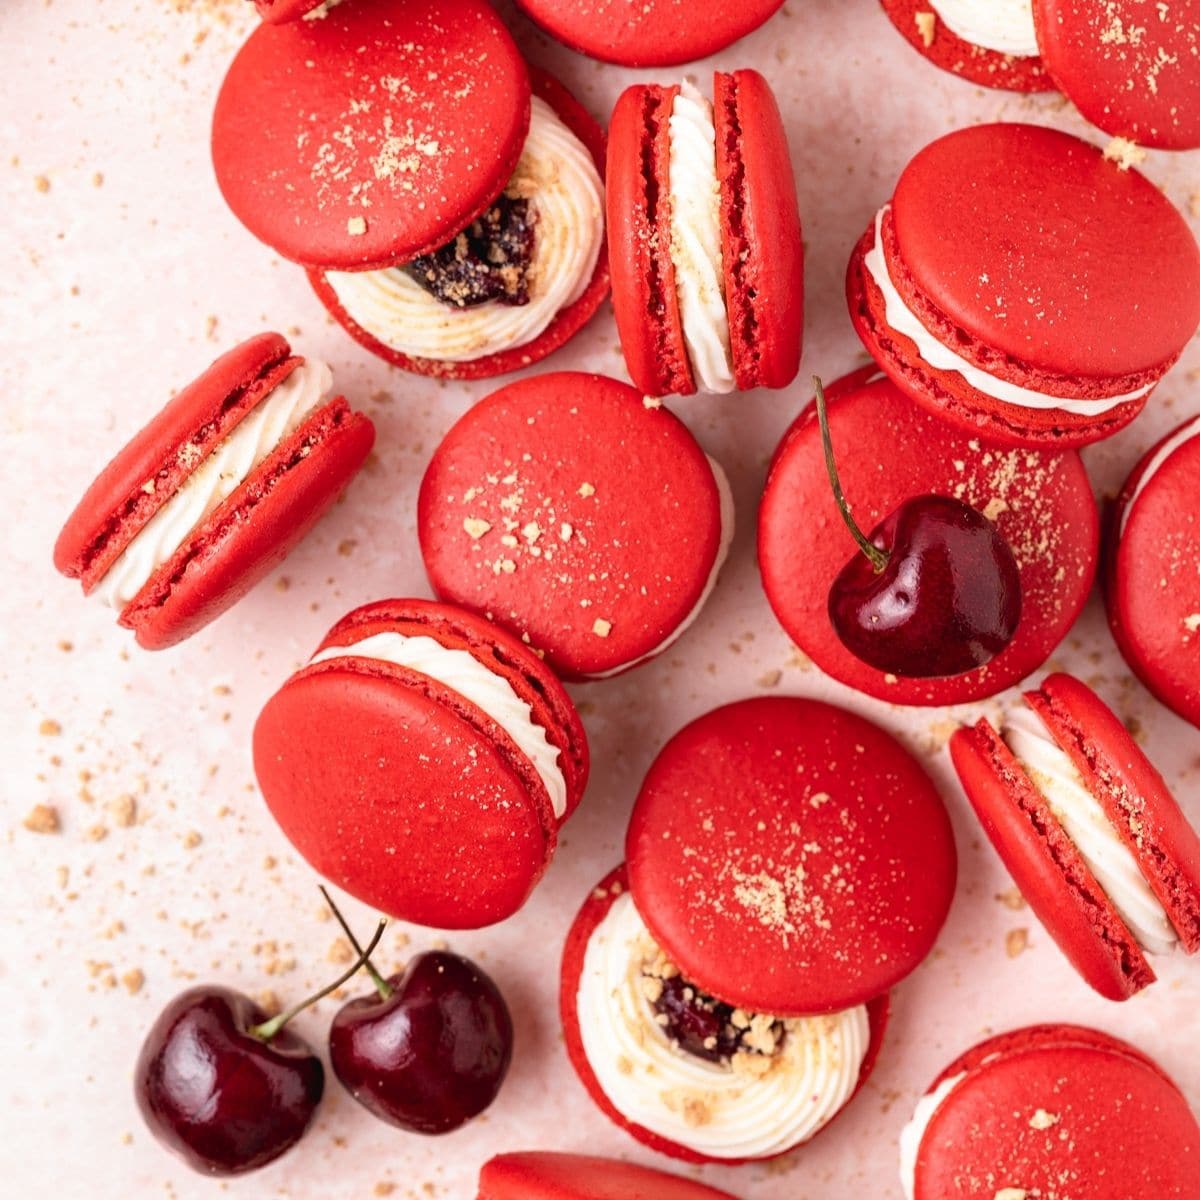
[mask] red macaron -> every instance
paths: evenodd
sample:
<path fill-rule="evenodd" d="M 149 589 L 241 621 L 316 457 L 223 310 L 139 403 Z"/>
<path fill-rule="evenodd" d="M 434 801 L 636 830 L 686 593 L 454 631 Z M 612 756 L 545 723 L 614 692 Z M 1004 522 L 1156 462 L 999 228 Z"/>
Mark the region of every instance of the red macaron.
<path fill-rule="evenodd" d="M 262 794 L 283 831 L 314 869 L 363 901 L 396 917 L 440 928 L 477 928 L 500 921 L 520 908 L 550 862 L 560 828 L 578 804 L 587 781 L 587 740 L 575 708 L 555 677 L 529 649 L 485 620 L 447 605 L 417 599 L 372 603 L 349 614 L 333 627 L 308 665 L 292 676 L 264 707 L 254 730 L 254 763 Z"/>
<path fill-rule="evenodd" d="M 595 375 L 559 372 L 508 385 L 474 406 L 452 427 L 434 453 L 422 481 L 418 507 L 419 540 L 430 581 L 441 598 L 488 616 L 533 647 L 562 678 L 577 679 L 610 676 L 647 660 L 671 645 L 697 616 L 715 583 L 733 532 L 732 503 L 723 473 L 704 453 L 687 427 L 665 408 L 621 382 Z"/>
<path fill-rule="evenodd" d="M 913 1120 L 901 1136 L 901 1174 L 906 1200 L 1065 1200 L 1191 1200 L 1200 1194 L 1200 1126 L 1179 1088 L 1155 1062 L 1133 1046 L 1098 1031 L 1069 1025 L 1044 1025 L 1016 1030 L 982 1042 L 946 1068 L 919 1104 Z"/>
<path fill-rule="evenodd" d="M 619 1126 L 657 1150 L 688 1161 L 736 1163 L 775 1157 L 816 1135 L 845 1107 L 870 1072 L 880 1049 L 888 1011 L 887 992 L 929 954 L 949 908 L 956 881 L 956 848 L 946 811 L 921 766 L 890 735 L 859 717 L 826 704 L 797 698 L 770 698 L 733 703 L 701 717 L 678 733 L 656 758 L 637 797 L 626 840 L 627 862 L 590 894 L 568 935 L 562 970 L 561 1005 L 569 1057 L 595 1102 Z"/>
<path fill-rule="evenodd" d="M 480 1172 L 478 1200 L 738 1200 L 730 1194 L 694 1181 L 630 1163 L 583 1155 L 547 1152 L 519 1152 L 499 1155 L 485 1164 Z"/>
<path fill-rule="evenodd" d="M 758 72 L 715 73 L 713 105 L 688 84 L 680 86 L 635 85 L 624 92 L 615 106 L 609 133 L 607 207 L 615 315 L 629 373 L 636 387 L 652 396 L 784 387 L 794 379 L 800 362 L 803 321 L 803 243 L 793 174 L 783 123 L 771 89 Z"/>
<path fill-rule="evenodd" d="M 949 747 L 959 778 L 988 835 L 1035 913 L 1084 979 L 1109 1000 L 1125 1000 L 1156 980 L 1145 954 L 1200 951 L 1200 840 L 1163 780 L 1121 722 L 1093 691 L 1069 675 L 1048 676 L 1039 690 L 1025 693 L 1025 707 L 1007 711 L 1002 733 L 985 720 L 955 733 Z"/>
<path fill-rule="evenodd" d="M 1108 515 L 1105 543 L 1105 597 L 1110 627 L 1123 656 L 1146 686 L 1160 700 L 1185 719 L 1200 728 L 1200 436 L 1200 418 L 1193 418 L 1171 432 L 1147 453 L 1130 474 Z"/>
<path fill-rule="evenodd" d="M 910 44 L 934 64 L 970 82 L 984 86 L 1023 92 L 1045 91 L 1054 87 L 1039 54 L 1034 24 L 1027 7 L 1009 0 L 993 5 L 961 0 L 881 0 L 885 12 Z"/>
<path fill-rule="evenodd" d="M 228 609 L 281 560 L 331 506 L 363 464 L 374 442 L 374 426 L 340 397 L 329 398 L 333 380 L 325 364 L 293 355 L 284 337 L 270 332 L 250 339 L 224 355 L 172 399 L 105 467 L 66 521 L 54 548 L 54 566 L 119 611 L 119 620 L 146 649 L 164 649 L 188 637 Z"/>
<path fill-rule="evenodd" d="M 903 705 L 946 705 L 978 700 L 1014 685 L 1040 666 L 1068 633 L 1086 602 L 1095 576 L 1100 518 L 1084 466 L 1076 451 L 1019 450 L 990 443 L 915 405 L 875 369 L 867 367 L 826 387 L 831 432 L 843 488 L 857 520 L 868 531 L 906 500 L 930 493 L 961 499 L 991 518 L 1014 552 L 1021 575 L 1022 618 L 1012 642 L 987 665 L 958 676 L 931 679 L 903 678 L 883 673 L 854 656 L 839 638 L 827 612 L 830 587 L 858 549 L 845 529 L 826 475 L 818 418 L 811 404 L 784 435 L 770 468 L 759 513 L 758 556 L 765 592 L 777 617 L 797 645 L 825 672 L 861 692 Z"/>
<path fill-rule="evenodd" d="M 256 8 L 263 21 L 276 24 L 297 20 L 328 3 L 333 8 L 340 0 L 300 0 L 253 0 Z M 314 15 L 314 19 L 321 19 Z"/>
<path fill-rule="evenodd" d="M 1159 189 L 1135 170 L 1123 169 L 1092 145 L 1047 127 L 995 123 L 956 131 L 928 145 L 905 168 L 890 202 L 884 206 L 852 254 L 846 288 L 854 327 L 877 362 L 909 397 L 973 432 L 1014 445 L 1074 447 L 1108 437 L 1133 420 L 1200 324 L 1200 249 L 1185 221 Z"/>
<path fill-rule="evenodd" d="M 783 0 L 724 0 L 716 4 L 695 0 L 590 0 L 517 0 L 518 6 L 555 38 L 576 50 L 597 59 L 629 67 L 657 67 L 688 63 L 725 49 L 766 22 L 782 6 Z"/>

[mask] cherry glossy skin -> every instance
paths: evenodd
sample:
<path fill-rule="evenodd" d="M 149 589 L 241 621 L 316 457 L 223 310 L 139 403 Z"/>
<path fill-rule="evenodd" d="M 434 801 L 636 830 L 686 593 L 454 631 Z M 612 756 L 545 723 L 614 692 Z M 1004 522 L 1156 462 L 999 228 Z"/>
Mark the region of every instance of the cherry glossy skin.
<path fill-rule="evenodd" d="M 830 590 L 829 615 L 839 637 L 853 654 L 880 671 L 911 678 L 952 676 L 974 670 L 990 661 L 1010 643 L 1018 627 L 1023 603 L 1019 570 L 1011 548 L 992 522 L 969 505 L 948 497 L 924 495 L 905 502 L 877 526 L 868 540 L 888 555 L 887 566 L 879 573 L 866 555 L 858 553 L 839 574 Z"/>
<path fill-rule="evenodd" d="M 234 1175 L 262 1167 L 287 1151 L 301 1138 L 313 1118 L 323 1092 L 325 1070 L 309 1045 L 285 1028 L 267 1043 L 249 1031 L 269 1018 L 250 998 L 229 988 L 203 985 L 180 994 L 164 1009 L 146 1037 L 135 1070 L 135 1094 L 141 1114 L 156 1137 L 198 1171 L 212 1175 Z"/>
<path fill-rule="evenodd" d="M 330 1033 L 330 1059 L 336 1075 L 357 1101 L 381 1119 L 415 1133 L 438 1134 L 450 1133 L 487 1108 L 496 1097 L 510 1066 L 514 1036 L 508 1007 L 493 981 L 469 960 L 446 952 L 430 952 L 414 957 L 403 973 L 387 980 L 393 994 L 385 1000 L 377 993 L 349 1001 L 335 1016 Z"/>

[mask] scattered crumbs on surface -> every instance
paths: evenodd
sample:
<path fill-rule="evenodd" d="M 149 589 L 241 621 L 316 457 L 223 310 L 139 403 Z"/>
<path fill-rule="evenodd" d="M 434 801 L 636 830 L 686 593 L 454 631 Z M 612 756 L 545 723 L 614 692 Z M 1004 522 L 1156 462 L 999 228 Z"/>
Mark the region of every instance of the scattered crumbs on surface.
<path fill-rule="evenodd" d="M 219 317 L 210 314 L 206 317 L 205 326 L 205 335 L 206 339 L 212 341 L 216 340 L 216 335 L 219 323 Z"/>
<path fill-rule="evenodd" d="M 51 183 L 48 177 L 43 174 L 38 174 L 34 180 L 34 186 L 38 192 L 44 194 L 49 192 L 51 188 Z"/>
<path fill-rule="evenodd" d="M 50 737 L 60 736 L 62 732 L 62 726 L 58 721 L 48 718 L 41 720 L 38 729 L 39 736 Z"/>
<path fill-rule="evenodd" d="M 348 940 L 344 937 L 337 937 L 331 944 L 327 952 L 327 961 L 336 964 L 348 964 L 354 960 L 353 950 Z"/>
<path fill-rule="evenodd" d="M 25 829 L 31 832 L 39 834 L 54 834 L 60 832 L 61 824 L 58 811 L 54 806 L 43 804 L 36 804 L 25 817 L 22 823 Z"/>
<path fill-rule="evenodd" d="M 185 849 L 193 849 L 201 844 L 203 840 L 202 836 L 197 830 L 191 830 L 183 837 L 183 845 Z"/>
<path fill-rule="evenodd" d="M 1029 932 L 1027 928 L 1017 928 L 1008 932 L 1005 939 L 1005 947 L 1007 955 L 1010 959 L 1015 959 L 1025 952 L 1029 945 Z"/>
<path fill-rule="evenodd" d="M 255 1000 L 259 1007 L 268 1018 L 278 1015 L 282 1010 L 282 1004 L 277 994 L 271 989 L 263 989 L 256 994 Z"/>
<path fill-rule="evenodd" d="M 918 11 L 914 16 L 916 27 L 926 49 L 932 47 L 936 39 L 937 21 L 936 13 L 932 11 Z"/>
<path fill-rule="evenodd" d="M 1114 137 L 1104 149 L 1103 156 L 1105 160 L 1115 163 L 1119 169 L 1126 171 L 1146 160 L 1147 152 L 1129 139 L 1121 137 Z"/>
<path fill-rule="evenodd" d="M 338 555 L 342 557 L 349 557 L 354 551 L 358 543 L 356 539 L 350 538 L 341 540 L 338 544 L 337 549 Z"/>
<path fill-rule="evenodd" d="M 994 1200 L 1027 1200 L 1028 1194 L 1026 1189 L 1015 1187 L 1005 1187 L 996 1191 Z"/>
<path fill-rule="evenodd" d="M 367 230 L 367 223 L 364 217 L 358 216 L 353 216 L 348 219 L 347 224 L 347 231 L 350 236 L 361 236 L 365 234 Z"/>
<path fill-rule="evenodd" d="M 612 623 L 602 618 L 597 618 L 594 622 L 592 628 L 593 633 L 602 638 L 607 638 L 612 630 Z"/>
<path fill-rule="evenodd" d="M 109 832 L 108 827 L 101 823 L 96 823 L 88 828 L 85 832 L 85 838 L 90 842 L 96 843 L 106 839 Z"/>
<path fill-rule="evenodd" d="M 581 484 L 578 490 L 578 495 L 585 498 L 595 495 L 596 490 L 594 486 L 587 482 Z"/>
<path fill-rule="evenodd" d="M 1188 205 L 1190 215 L 1200 219 L 1200 191 L 1192 193 L 1189 198 Z"/>
<path fill-rule="evenodd" d="M 1042 1131 L 1049 1129 L 1060 1123 L 1061 1117 L 1057 1114 L 1051 1113 L 1044 1109 L 1038 1108 L 1029 1121 L 1029 1126 L 1035 1130 Z"/>
<path fill-rule="evenodd" d="M 379 1181 L 374 1186 L 373 1191 L 373 1195 L 379 1197 L 384 1197 L 392 1195 L 397 1185 L 389 1181 Z"/>
<path fill-rule="evenodd" d="M 779 685 L 782 678 L 782 671 L 779 669 L 772 669 L 759 676 L 756 682 L 759 687 L 768 688 L 773 688 Z"/>
<path fill-rule="evenodd" d="M 463 523 L 463 527 L 467 534 L 474 540 L 478 540 L 488 533 L 492 527 L 491 523 L 481 518 L 469 517 L 464 519 Z"/>
<path fill-rule="evenodd" d="M 654 410 L 662 407 L 662 402 L 661 398 L 645 395 L 643 398 L 643 406 L 649 410 Z"/>
<path fill-rule="evenodd" d="M 1012 911 L 1019 911 L 1027 908 L 1027 902 L 1019 889 L 1013 887 L 994 896 L 996 901 Z"/>
<path fill-rule="evenodd" d="M 127 828 L 135 824 L 137 817 L 137 803 L 133 795 L 128 793 L 122 793 L 110 802 L 108 806 L 109 813 L 114 824 L 121 828 Z"/>
<path fill-rule="evenodd" d="M 121 977 L 121 982 L 127 992 L 131 995 L 135 995 L 140 992 L 145 982 L 145 977 L 143 971 L 138 968 L 133 968 L 125 972 Z"/>

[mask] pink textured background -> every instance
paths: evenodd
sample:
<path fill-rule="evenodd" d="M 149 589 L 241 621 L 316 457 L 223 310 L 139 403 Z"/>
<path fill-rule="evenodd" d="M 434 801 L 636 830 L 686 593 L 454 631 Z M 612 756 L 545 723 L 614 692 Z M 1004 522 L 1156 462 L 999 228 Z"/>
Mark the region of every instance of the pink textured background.
<path fill-rule="evenodd" d="M 688 402 L 678 409 L 733 478 L 740 525 L 729 568 L 700 622 L 664 659 L 619 681 L 576 688 L 593 743 L 595 782 L 547 879 L 527 909 L 506 927 L 451 939 L 495 974 L 517 1013 L 516 1065 L 500 1100 L 481 1122 L 448 1140 L 426 1141 L 380 1125 L 331 1084 L 315 1129 L 294 1153 L 260 1174 L 224 1187 L 196 1177 L 159 1150 L 137 1119 L 129 1079 L 142 1032 L 168 997 L 193 980 L 215 980 L 292 999 L 332 973 L 333 925 L 319 921 L 315 880 L 278 834 L 253 789 L 248 732 L 261 702 L 347 607 L 384 595 L 427 594 L 414 531 L 414 496 L 426 458 L 444 430 L 487 386 L 443 385 L 406 376 L 367 356 L 324 316 L 299 271 L 254 242 L 223 207 L 207 159 L 208 116 L 225 65 L 253 20 L 244 0 L 7 0 L 0 12 L 3 258 L 0 306 L 6 582 L 0 593 L 5 649 L 1 702 L 4 916 L 0 931 L 0 1192 L 29 1197 L 371 1197 L 471 1197 L 477 1165 L 497 1150 L 534 1147 L 584 1149 L 651 1160 L 593 1110 L 565 1061 L 554 1007 L 559 945 L 581 897 L 619 858 L 625 817 L 644 768 L 672 730 L 717 703 L 767 690 L 832 698 L 897 729 L 941 781 L 959 833 L 963 867 L 957 904 L 932 960 L 896 993 L 893 1033 L 871 1085 L 829 1135 L 773 1167 L 704 1172 L 707 1180 L 760 1200 L 898 1198 L 894 1143 L 916 1097 L 947 1059 L 986 1033 L 1033 1020 L 1085 1021 L 1131 1038 L 1169 1065 L 1200 1108 L 1200 963 L 1159 962 L 1160 984 L 1123 1008 L 1105 1003 L 1079 982 L 1029 914 L 996 900 L 1011 884 L 970 818 L 943 751 L 952 724 L 994 704 L 951 713 L 893 710 L 832 685 L 791 650 L 761 595 L 753 554 L 754 513 L 768 456 L 807 390 Z M 332 363 L 339 387 L 373 415 L 381 435 L 373 467 L 285 567 L 224 619 L 179 649 L 152 657 L 49 566 L 56 529 L 93 473 L 144 418 L 222 349 L 266 326 Z M 874 0 L 794 0 L 765 28 L 702 69 L 756 65 L 772 79 L 787 116 L 809 248 L 805 372 L 834 377 L 862 360 L 841 297 L 845 259 L 909 156 L 930 139 L 966 122 L 1022 118 L 1083 130 L 1062 100 L 987 93 L 937 72 L 902 43 Z M 1200 734 L 1156 707 L 1116 657 L 1095 600 L 1054 661 L 1092 680 L 1131 722 L 1199 821 Z M 1200 351 L 1194 344 L 1131 431 L 1086 454 L 1099 492 L 1111 492 L 1146 445 L 1200 406 Z M 633 75 L 574 56 L 514 19 L 532 58 L 555 69 L 602 116 Z M 1200 154 L 1151 156 L 1144 168 L 1182 208 L 1200 212 Z M 550 367 L 623 371 L 607 310 Z M 36 802 L 59 808 L 62 832 L 35 836 L 21 822 Z M 333 1006 L 327 1002 L 298 1025 L 319 1042 Z M 136 795 L 136 824 L 118 825 L 111 802 Z M 401 928 L 392 929 L 384 962 L 403 959 Z M 1027 929 L 1028 949 L 1010 958 L 1005 943 Z M 411 949 L 428 946 L 437 935 L 412 928 Z"/>

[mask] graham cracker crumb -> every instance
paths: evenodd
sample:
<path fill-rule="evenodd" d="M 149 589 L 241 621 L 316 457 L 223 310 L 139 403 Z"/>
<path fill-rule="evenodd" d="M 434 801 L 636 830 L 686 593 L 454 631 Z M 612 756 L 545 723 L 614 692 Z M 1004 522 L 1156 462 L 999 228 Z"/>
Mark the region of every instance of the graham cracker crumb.
<path fill-rule="evenodd" d="M 34 183 L 36 190 L 40 193 L 44 194 L 50 192 L 51 184 L 49 179 L 45 174 L 40 174 L 35 177 Z"/>
<path fill-rule="evenodd" d="M 47 718 L 41 721 L 39 725 L 38 731 L 40 735 L 49 737 L 62 735 L 62 726 L 58 721 Z"/>
<path fill-rule="evenodd" d="M 578 495 L 585 498 L 595 495 L 596 488 L 590 483 L 584 482 L 578 490 Z"/>
<path fill-rule="evenodd" d="M 1027 1190 L 1022 1188 L 1006 1187 L 998 1190 L 995 1194 L 994 1200 L 1027 1200 L 1028 1194 Z"/>
<path fill-rule="evenodd" d="M 347 231 L 350 236 L 360 236 L 365 234 L 367 230 L 367 224 L 365 218 L 359 216 L 355 216 L 348 219 L 347 224 Z"/>
<path fill-rule="evenodd" d="M 592 630 L 595 635 L 603 638 L 607 638 L 612 630 L 612 623 L 602 618 L 597 618 L 593 624 Z"/>
<path fill-rule="evenodd" d="M 141 969 L 135 968 L 124 973 L 121 978 L 121 982 L 130 995 L 137 994 L 143 987 L 145 980 L 144 974 Z"/>
<path fill-rule="evenodd" d="M 33 833 L 42 834 L 54 834 L 60 832 L 61 826 L 58 810 L 53 806 L 42 804 L 36 804 L 23 820 L 23 827 Z"/>
<path fill-rule="evenodd" d="M 1006 936 L 1005 943 L 1007 956 L 1011 959 L 1019 956 L 1028 948 L 1029 942 L 1028 928 L 1018 928 L 1010 931 Z"/>
<path fill-rule="evenodd" d="M 1121 137 L 1114 137 L 1105 148 L 1103 155 L 1105 160 L 1115 163 L 1119 169 L 1126 171 L 1146 160 L 1147 152 L 1129 139 Z"/>
<path fill-rule="evenodd" d="M 1039 1108 L 1030 1119 L 1029 1123 L 1030 1127 L 1036 1130 L 1043 1131 L 1059 1124 L 1061 1117 L 1058 1115 Z"/>
<path fill-rule="evenodd" d="M 122 828 L 127 828 L 135 824 L 137 813 L 136 800 L 131 794 L 125 793 L 115 798 L 109 805 L 109 812 L 115 825 Z"/>
<path fill-rule="evenodd" d="M 1026 909 L 1027 903 L 1021 891 L 1015 887 L 995 895 L 995 900 L 1014 912 Z"/>
<path fill-rule="evenodd" d="M 929 48 L 933 46 L 936 38 L 937 16 L 933 11 L 920 11 L 915 14 L 915 23 L 919 34 L 925 47 Z"/>
<path fill-rule="evenodd" d="M 782 671 L 778 669 L 773 669 L 762 674 L 757 681 L 758 686 L 766 688 L 774 688 L 779 684 L 782 678 Z"/>
<path fill-rule="evenodd" d="M 480 518 L 475 518 L 467 517 L 463 523 L 463 527 L 466 532 L 472 539 L 477 540 L 481 538 L 489 532 L 492 527 L 491 523 Z"/>
<path fill-rule="evenodd" d="M 342 936 L 332 942 L 327 953 L 327 958 L 331 963 L 340 964 L 347 964 L 354 960 L 353 950 L 348 940 Z"/>
<path fill-rule="evenodd" d="M 202 835 L 197 831 L 191 829 L 184 837 L 183 844 L 186 849 L 192 849 L 200 845 L 203 840 Z"/>

